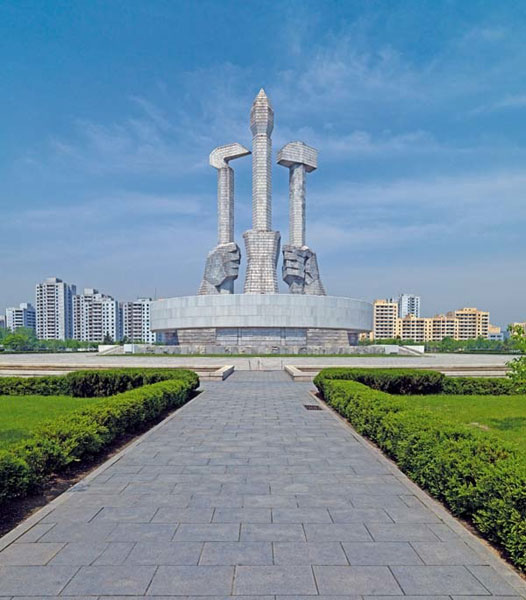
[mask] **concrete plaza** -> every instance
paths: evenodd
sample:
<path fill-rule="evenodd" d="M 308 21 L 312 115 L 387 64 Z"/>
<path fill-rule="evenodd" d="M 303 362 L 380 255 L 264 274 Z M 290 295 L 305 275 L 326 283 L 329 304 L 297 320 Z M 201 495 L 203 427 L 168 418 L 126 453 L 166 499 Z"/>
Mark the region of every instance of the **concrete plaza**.
<path fill-rule="evenodd" d="M 203 367 L 233 364 L 236 370 L 261 370 L 266 371 L 283 370 L 286 365 L 295 365 L 301 368 L 313 366 L 326 367 L 330 366 L 375 367 L 381 368 L 390 367 L 419 367 L 424 368 L 473 367 L 489 367 L 502 368 L 515 357 L 510 355 L 476 354 L 427 354 L 415 357 L 390 355 L 383 357 L 371 357 L 366 355 L 357 357 L 333 356 L 305 356 L 301 355 L 291 356 L 234 356 L 226 355 L 209 357 L 196 355 L 149 355 L 145 356 L 125 355 L 100 355 L 96 353 L 54 353 L 0 354 L 0 369 L 5 370 L 31 368 L 36 366 L 59 372 L 68 368 L 76 368 L 159 367 Z"/>
<path fill-rule="evenodd" d="M 257 597 L 261 600 L 298 600 L 313 596 L 336 600 L 402 597 L 424 600 L 472 600 L 486 598 L 526 598 L 526 586 L 513 570 L 420 490 L 330 410 L 306 410 L 305 405 L 318 404 L 309 393 L 312 383 L 293 383 L 284 372 L 239 371 L 224 382 L 205 382 L 203 393 L 34 516 L 0 540 L 0 598 L 79 598 L 200 597 Z"/>

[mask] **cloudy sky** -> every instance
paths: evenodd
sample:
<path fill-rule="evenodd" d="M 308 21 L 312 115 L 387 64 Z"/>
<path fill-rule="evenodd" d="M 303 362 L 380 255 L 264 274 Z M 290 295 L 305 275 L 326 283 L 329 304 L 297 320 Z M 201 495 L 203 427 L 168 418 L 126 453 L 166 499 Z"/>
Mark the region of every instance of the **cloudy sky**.
<path fill-rule="evenodd" d="M 318 254 L 323 281 L 330 294 L 373 299 L 404 291 L 421 294 L 426 316 L 467 305 L 488 309 L 495 324 L 526 319 L 526 5 L 522 0 L 501 2 L 437 0 L 234 1 L 180 0 L 3 0 L 0 13 L 0 307 L 33 299 L 35 282 L 53 274 L 80 287 L 95 287 L 122 300 L 147 295 L 162 297 L 196 293 L 208 250 L 214 246 L 216 231 L 216 173 L 208 164 L 208 153 L 216 146 L 235 141 L 250 146 L 248 119 L 251 101 L 263 85 L 275 109 L 274 149 L 297 138 L 319 149 L 319 169 L 308 177 L 308 243 Z M 236 232 L 239 245 L 243 231 L 250 227 L 250 159 L 236 160 Z M 274 166 L 273 226 L 287 239 L 287 170 Z"/>

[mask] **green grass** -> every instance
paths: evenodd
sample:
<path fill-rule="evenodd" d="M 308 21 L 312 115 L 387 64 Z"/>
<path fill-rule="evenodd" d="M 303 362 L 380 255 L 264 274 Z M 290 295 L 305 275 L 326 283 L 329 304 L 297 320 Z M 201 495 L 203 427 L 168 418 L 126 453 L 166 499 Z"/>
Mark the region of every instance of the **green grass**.
<path fill-rule="evenodd" d="M 0 396 L 0 449 L 4 449 L 21 440 L 31 436 L 36 426 L 44 421 L 58 417 L 101 400 L 100 398 L 76 398 L 65 396 Z"/>
<path fill-rule="evenodd" d="M 517 444 L 526 459 L 526 395 L 500 396 L 468 395 L 427 395 L 425 396 L 411 396 L 411 400 L 417 405 L 437 411 L 443 416 L 460 423 L 466 424 L 479 429 L 492 432 L 503 439 Z"/>

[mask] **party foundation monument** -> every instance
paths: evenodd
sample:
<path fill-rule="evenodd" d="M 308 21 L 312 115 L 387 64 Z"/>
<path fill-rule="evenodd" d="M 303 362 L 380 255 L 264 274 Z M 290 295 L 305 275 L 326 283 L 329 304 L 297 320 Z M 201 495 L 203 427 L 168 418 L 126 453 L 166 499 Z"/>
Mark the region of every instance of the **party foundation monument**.
<path fill-rule="evenodd" d="M 289 240 L 283 247 L 282 277 L 288 287 L 288 293 L 278 293 L 277 267 L 280 247 L 280 232 L 272 230 L 272 134 L 275 114 L 265 93 L 262 89 L 255 99 L 250 114 L 250 129 L 252 133 L 252 153 L 238 142 L 218 147 L 210 153 L 210 165 L 218 170 L 218 243 L 208 254 L 198 295 L 157 300 L 152 306 L 152 329 L 161 335 L 167 344 L 180 346 L 181 351 L 234 352 L 343 352 L 357 343 L 358 333 L 372 329 L 372 307 L 370 303 L 352 298 L 327 296 L 321 280 L 316 253 L 306 244 L 306 176 L 317 168 L 317 150 L 299 141 L 287 143 L 277 154 L 277 163 L 289 170 Z M 234 294 L 234 282 L 237 278 L 241 259 L 241 251 L 234 238 L 234 171 L 229 162 L 252 154 L 252 227 L 243 234 L 247 261 L 243 294 Z"/>

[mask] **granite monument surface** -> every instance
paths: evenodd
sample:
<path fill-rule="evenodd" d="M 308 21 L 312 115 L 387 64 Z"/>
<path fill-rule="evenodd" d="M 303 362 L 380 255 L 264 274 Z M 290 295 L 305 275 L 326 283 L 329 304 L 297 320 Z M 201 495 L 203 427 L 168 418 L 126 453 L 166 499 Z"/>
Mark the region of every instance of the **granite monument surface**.
<path fill-rule="evenodd" d="M 306 240 L 306 176 L 318 168 L 318 151 L 301 141 L 288 142 L 277 154 L 277 163 L 289 170 L 289 240 L 283 247 L 282 277 L 288 288 L 288 293 L 279 293 L 277 270 L 282 236 L 272 228 L 272 134 L 274 127 L 274 111 L 266 93 L 262 88 L 253 102 L 250 113 L 250 129 L 252 136 L 252 152 L 239 142 L 216 147 L 209 156 L 210 165 L 217 170 L 217 207 L 218 229 L 217 244 L 208 254 L 198 295 L 155 301 L 152 306 L 152 329 L 162 335 L 167 343 L 184 346 L 190 351 L 212 351 L 220 349 L 233 352 L 262 351 L 348 351 L 349 346 L 357 343 L 358 333 L 372 329 L 372 305 L 352 298 L 327 296 L 321 280 L 317 256 Z M 229 162 L 251 155 L 252 160 L 252 227 L 243 233 L 246 256 L 246 271 L 242 294 L 235 294 L 234 285 L 238 275 L 242 257 L 240 249 L 234 238 L 234 216 L 235 210 L 234 171 Z"/>

